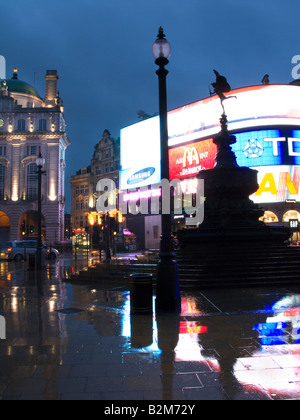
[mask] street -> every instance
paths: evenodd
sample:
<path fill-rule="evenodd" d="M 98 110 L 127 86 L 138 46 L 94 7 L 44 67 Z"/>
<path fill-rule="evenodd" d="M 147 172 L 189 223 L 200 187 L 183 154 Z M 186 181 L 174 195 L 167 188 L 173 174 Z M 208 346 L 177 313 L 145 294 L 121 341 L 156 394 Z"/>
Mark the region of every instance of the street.
<path fill-rule="evenodd" d="M 300 399 L 300 286 L 284 287 L 247 288 L 216 290 L 193 290 L 182 292 L 180 314 L 130 316 L 130 291 L 124 286 L 101 286 L 101 278 L 98 284 L 75 285 L 64 281 L 79 269 L 86 266 L 86 259 L 82 252 L 75 261 L 74 255 L 61 255 L 57 261 L 49 263 L 41 274 L 28 270 L 25 263 L 0 262 L 0 314 L 6 320 L 6 339 L 0 339 L 0 400 L 64 400 L 68 399 L 107 400 L 174 400 L 179 401 L 213 399 L 229 400 L 248 399 Z"/>

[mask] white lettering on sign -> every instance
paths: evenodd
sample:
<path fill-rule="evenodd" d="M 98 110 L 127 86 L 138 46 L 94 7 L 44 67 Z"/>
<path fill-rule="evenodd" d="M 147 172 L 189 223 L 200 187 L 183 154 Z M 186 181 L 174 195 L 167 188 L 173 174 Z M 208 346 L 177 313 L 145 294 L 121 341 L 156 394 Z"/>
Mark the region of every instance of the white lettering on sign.
<path fill-rule="evenodd" d="M 300 143 L 300 139 L 299 138 L 295 138 L 287 137 L 289 138 L 282 137 L 279 137 L 275 138 L 264 138 L 264 141 L 267 142 L 272 142 L 273 144 L 273 156 L 278 156 L 279 154 L 278 142 L 288 142 L 288 152 L 289 156 L 300 156 L 300 151 L 298 152 L 294 151 L 294 143 Z"/>
<path fill-rule="evenodd" d="M 283 137 L 279 137 L 277 138 L 265 138 L 264 141 L 267 142 L 273 142 L 273 154 L 274 156 L 278 156 L 279 155 L 278 146 L 278 142 L 285 142 L 286 140 L 287 139 Z"/>
<path fill-rule="evenodd" d="M 295 152 L 294 149 L 294 143 L 300 143 L 300 139 L 294 138 L 288 138 L 288 148 L 289 156 L 300 156 L 300 152 Z"/>

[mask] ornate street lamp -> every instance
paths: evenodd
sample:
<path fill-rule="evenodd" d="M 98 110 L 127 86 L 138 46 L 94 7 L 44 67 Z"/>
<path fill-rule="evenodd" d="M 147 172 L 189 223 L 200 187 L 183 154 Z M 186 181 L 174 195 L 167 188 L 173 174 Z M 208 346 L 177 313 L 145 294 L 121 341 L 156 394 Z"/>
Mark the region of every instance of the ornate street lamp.
<path fill-rule="evenodd" d="M 39 270 L 40 269 L 42 265 L 42 250 L 43 246 L 42 241 L 42 214 L 41 205 L 42 199 L 41 180 L 42 174 L 43 174 L 47 171 L 43 171 L 42 168 L 45 162 L 45 159 L 43 159 L 41 153 L 40 153 L 38 158 L 36 160 L 38 179 L 38 229 L 37 250 L 37 259 L 36 266 Z"/>
<path fill-rule="evenodd" d="M 177 262 L 174 259 L 172 248 L 171 221 L 171 213 L 161 215 L 162 233 L 160 240 L 160 250 L 157 275 L 156 302 L 156 307 L 157 311 L 177 311 L 180 307 L 180 294 Z M 171 47 L 165 36 L 163 29 L 160 26 L 157 38 L 153 45 L 152 50 L 155 62 L 160 68 L 156 71 L 159 81 L 159 105 L 160 127 L 161 163 L 161 179 L 169 179 L 168 133 L 167 114 L 167 104 L 166 77 L 169 71 L 164 68 L 169 62 Z"/>

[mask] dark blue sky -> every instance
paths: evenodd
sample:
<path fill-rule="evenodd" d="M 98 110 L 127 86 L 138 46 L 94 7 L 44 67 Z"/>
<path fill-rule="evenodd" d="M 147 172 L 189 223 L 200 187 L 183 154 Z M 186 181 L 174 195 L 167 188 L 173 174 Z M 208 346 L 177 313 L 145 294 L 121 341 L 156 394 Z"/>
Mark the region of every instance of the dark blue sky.
<path fill-rule="evenodd" d="M 209 96 L 208 85 L 214 81 L 213 67 L 226 76 L 232 88 L 260 83 L 264 74 L 269 73 L 271 83 L 289 83 L 292 79 L 292 56 L 300 54 L 299 31 L 300 4 L 299 0 L 200 0 L 15 0 L 2 4 L 0 19 L 0 54 L 6 57 L 8 79 L 15 65 L 19 70 L 19 78 L 33 84 L 35 72 L 35 85 L 40 95 L 44 96 L 44 75 L 47 69 L 57 69 L 60 77 L 58 90 L 64 102 L 68 134 L 72 144 L 67 150 L 66 189 L 67 200 L 70 200 L 70 176 L 80 168 L 89 164 L 93 153 L 94 146 L 99 140 L 104 129 L 109 129 L 113 137 L 119 137 L 121 128 L 139 121 L 136 112 L 141 109 L 150 114 L 158 112 L 158 83 L 151 49 L 160 25 L 164 28 L 167 38 L 172 46 L 167 83 L 168 89 L 168 109 L 173 109 Z M 67 210 L 71 207 L 68 201 Z"/>

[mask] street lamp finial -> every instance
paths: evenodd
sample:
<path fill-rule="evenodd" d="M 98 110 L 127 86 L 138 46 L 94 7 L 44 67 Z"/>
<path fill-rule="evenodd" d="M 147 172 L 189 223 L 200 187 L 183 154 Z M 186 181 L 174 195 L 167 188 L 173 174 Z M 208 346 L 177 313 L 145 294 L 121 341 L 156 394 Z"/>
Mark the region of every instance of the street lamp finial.
<path fill-rule="evenodd" d="M 157 35 L 158 39 L 164 39 L 165 37 L 164 31 L 162 27 L 163 26 L 160 26 L 158 36 Z"/>

